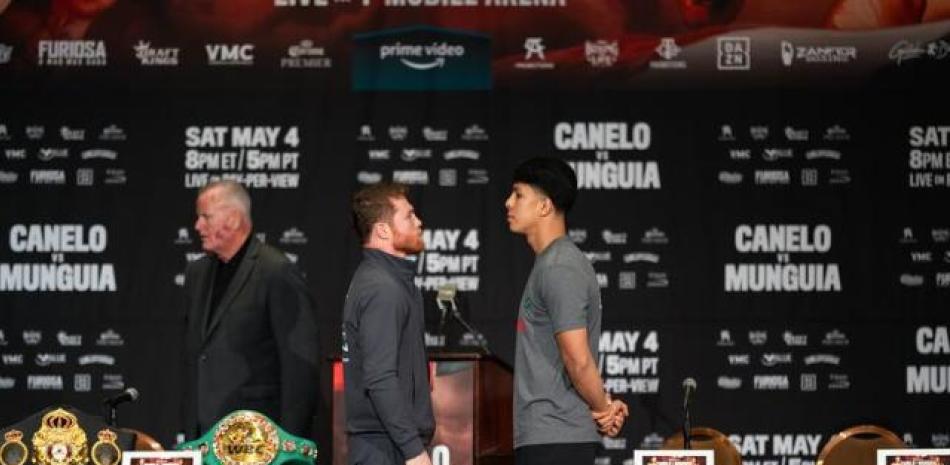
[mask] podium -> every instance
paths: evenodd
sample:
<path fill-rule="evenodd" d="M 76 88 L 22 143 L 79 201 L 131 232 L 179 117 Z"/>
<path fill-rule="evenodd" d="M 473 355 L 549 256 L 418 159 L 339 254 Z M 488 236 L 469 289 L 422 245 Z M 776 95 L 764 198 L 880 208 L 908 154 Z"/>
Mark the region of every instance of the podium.
<path fill-rule="evenodd" d="M 512 432 L 512 369 L 496 357 L 473 353 L 431 353 L 429 357 L 429 377 L 432 390 L 432 402 L 436 425 L 436 432 L 428 449 L 434 465 L 497 465 L 513 463 Z M 343 367 L 339 358 L 333 358 L 333 393 L 333 465 L 346 465 L 346 440 L 343 389 Z"/>

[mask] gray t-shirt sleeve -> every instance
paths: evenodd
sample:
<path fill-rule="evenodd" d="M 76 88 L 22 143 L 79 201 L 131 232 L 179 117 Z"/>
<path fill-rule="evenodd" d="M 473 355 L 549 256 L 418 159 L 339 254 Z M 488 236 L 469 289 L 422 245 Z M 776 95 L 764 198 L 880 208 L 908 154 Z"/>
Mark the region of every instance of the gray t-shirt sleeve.
<path fill-rule="evenodd" d="M 561 265 L 556 265 L 545 269 L 543 279 L 540 280 L 541 287 L 540 292 L 544 307 L 549 313 L 555 334 L 568 330 L 587 327 L 587 317 L 589 301 L 587 282 L 581 273 L 567 266 Z"/>

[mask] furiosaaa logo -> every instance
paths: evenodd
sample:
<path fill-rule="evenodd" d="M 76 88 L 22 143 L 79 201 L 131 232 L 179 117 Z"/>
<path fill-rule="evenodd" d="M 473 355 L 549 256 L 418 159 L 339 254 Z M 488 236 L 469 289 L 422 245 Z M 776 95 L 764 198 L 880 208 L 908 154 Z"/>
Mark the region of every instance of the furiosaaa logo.
<path fill-rule="evenodd" d="M 354 90 L 486 90 L 491 88 L 491 64 L 490 37 L 472 32 L 444 29 L 427 26 L 403 28 L 355 35 L 352 83 Z"/>

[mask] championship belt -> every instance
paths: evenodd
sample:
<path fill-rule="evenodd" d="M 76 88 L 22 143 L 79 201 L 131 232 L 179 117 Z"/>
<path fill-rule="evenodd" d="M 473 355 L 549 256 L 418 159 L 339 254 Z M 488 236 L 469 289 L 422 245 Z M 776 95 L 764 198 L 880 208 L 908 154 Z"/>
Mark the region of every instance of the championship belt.
<path fill-rule="evenodd" d="M 86 465 L 88 461 L 87 438 L 85 433 L 79 424 L 76 416 L 61 408 L 59 408 L 48 413 L 42 417 L 39 428 L 32 438 L 33 452 L 32 461 L 34 465 Z"/>
<path fill-rule="evenodd" d="M 108 429 L 102 429 L 97 433 L 98 441 L 91 447 L 91 458 L 95 465 L 116 465 L 120 463 L 122 454 L 120 448 L 116 445 L 117 435 L 115 432 Z"/>
<path fill-rule="evenodd" d="M 222 419 L 199 439 L 181 444 L 176 448 L 180 450 L 197 450 L 202 453 L 204 465 L 311 465 L 315 463 L 318 453 L 316 444 L 312 441 L 294 436 L 284 431 L 266 416 L 258 412 L 249 410 L 241 410 L 229 414 Z"/>
<path fill-rule="evenodd" d="M 23 434 L 21 431 L 13 429 L 4 433 L 4 442 L 0 448 L 0 465 L 23 465 L 26 461 L 28 457 L 28 451 L 26 445 L 22 442 Z"/>

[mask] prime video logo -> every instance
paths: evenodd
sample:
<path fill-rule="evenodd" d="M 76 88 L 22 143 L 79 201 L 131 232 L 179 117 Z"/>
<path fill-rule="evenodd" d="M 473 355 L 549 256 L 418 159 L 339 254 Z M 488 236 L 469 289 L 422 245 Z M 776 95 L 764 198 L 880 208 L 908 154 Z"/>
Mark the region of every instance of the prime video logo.
<path fill-rule="evenodd" d="M 412 69 L 422 71 L 444 67 L 448 58 L 460 58 L 465 56 L 466 48 L 462 45 L 451 45 L 445 41 L 432 43 L 427 45 L 411 44 L 404 44 L 398 41 L 392 44 L 381 45 L 379 49 L 379 60 L 397 59 L 404 65 Z"/>

